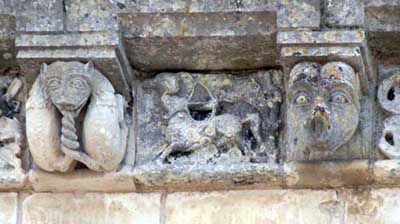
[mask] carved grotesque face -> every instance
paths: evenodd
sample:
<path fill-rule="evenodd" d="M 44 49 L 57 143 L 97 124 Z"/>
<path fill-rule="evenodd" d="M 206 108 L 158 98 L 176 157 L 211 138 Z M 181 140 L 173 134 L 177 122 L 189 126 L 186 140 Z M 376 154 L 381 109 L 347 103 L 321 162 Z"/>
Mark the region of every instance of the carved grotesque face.
<path fill-rule="evenodd" d="M 359 101 L 360 89 L 358 77 L 350 66 L 341 62 L 331 62 L 322 66 L 316 63 L 302 63 L 295 66 L 292 70 L 289 77 L 287 97 L 288 99 L 288 111 L 289 143 L 294 149 L 301 148 L 311 151 L 319 150 L 317 151 L 325 150 L 334 151 L 350 140 L 356 130 L 358 125 L 360 105 Z"/>
<path fill-rule="evenodd" d="M 81 109 L 87 102 L 91 92 L 91 87 L 89 83 L 89 76 L 87 73 L 87 64 L 84 69 L 82 65 L 82 67 L 76 67 L 72 65 L 67 64 L 61 65 L 55 64 L 51 64 L 48 69 L 44 68 L 42 73 L 46 92 L 55 106 L 61 111 L 77 111 Z"/>

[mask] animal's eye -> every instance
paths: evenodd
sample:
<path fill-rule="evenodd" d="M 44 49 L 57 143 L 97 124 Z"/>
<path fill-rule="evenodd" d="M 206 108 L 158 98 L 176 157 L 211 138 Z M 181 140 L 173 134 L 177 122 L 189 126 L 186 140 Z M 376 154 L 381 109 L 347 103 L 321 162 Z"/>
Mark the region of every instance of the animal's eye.
<path fill-rule="evenodd" d="M 80 79 L 73 79 L 72 81 L 72 85 L 77 88 L 86 88 L 86 82 L 85 84 L 84 80 Z"/>
<path fill-rule="evenodd" d="M 302 94 L 300 95 L 299 95 L 296 97 L 294 102 L 296 103 L 294 104 L 305 104 L 309 102 L 309 97 L 307 95 L 303 94 Z"/>
<path fill-rule="evenodd" d="M 331 95 L 330 100 L 333 103 L 344 104 L 349 102 L 348 98 L 345 93 L 341 92 L 336 92 Z"/>
<path fill-rule="evenodd" d="M 59 88 L 60 84 L 61 86 L 61 81 L 57 79 L 50 79 L 47 83 L 48 88 L 52 90 Z"/>

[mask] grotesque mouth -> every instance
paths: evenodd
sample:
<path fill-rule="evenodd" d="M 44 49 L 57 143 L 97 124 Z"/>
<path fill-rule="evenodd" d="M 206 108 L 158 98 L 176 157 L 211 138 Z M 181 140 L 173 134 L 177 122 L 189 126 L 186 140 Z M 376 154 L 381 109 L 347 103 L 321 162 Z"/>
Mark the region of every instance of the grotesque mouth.
<path fill-rule="evenodd" d="M 77 105 L 70 103 L 65 102 L 63 101 L 64 102 L 59 102 L 55 103 L 55 104 L 60 111 L 75 111 L 78 107 Z"/>
<path fill-rule="evenodd" d="M 322 142 L 327 140 L 329 136 L 330 128 L 329 122 L 326 118 L 318 116 L 313 118 L 310 123 L 310 128 L 312 135 L 317 142 Z"/>

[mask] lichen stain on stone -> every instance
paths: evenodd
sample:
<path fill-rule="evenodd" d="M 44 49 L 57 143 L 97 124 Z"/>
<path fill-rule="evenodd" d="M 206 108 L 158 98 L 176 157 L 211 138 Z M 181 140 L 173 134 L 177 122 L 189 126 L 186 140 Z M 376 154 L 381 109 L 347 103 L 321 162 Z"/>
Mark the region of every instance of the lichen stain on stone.
<path fill-rule="evenodd" d="M 352 191 L 352 195 L 351 200 L 348 205 L 347 211 L 349 215 L 352 215 L 356 217 L 359 216 L 367 216 L 371 218 L 376 218 L 378 214 L 378 209 L 382 207 L 384 202 L 384 200 L 381 196 L 373 195 L 373 197 L 371 193 L 369 190 L 363 189 L 357 189 Z"/>

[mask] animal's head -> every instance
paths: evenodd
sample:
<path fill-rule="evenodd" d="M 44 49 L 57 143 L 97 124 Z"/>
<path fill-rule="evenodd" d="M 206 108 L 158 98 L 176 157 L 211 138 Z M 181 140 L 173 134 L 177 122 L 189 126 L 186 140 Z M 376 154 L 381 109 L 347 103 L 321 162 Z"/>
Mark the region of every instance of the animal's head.
<path fill-rule="evenodd" d="M 50 65 L 42 64 L 40 74 L 44 84 L 45 91 L 52 102 L 58 109 L 61 112 L 65 111 L 74 112 L 78 112 L 85 105 L 89 98 L 92 90 L 91 83 L 91 79 L 94 73 L 94 67 L 92 62 L 85 64 L 74 62 L 56 62 Z"/>
<path fill-rule="evenodd" d="M 360 86 L 358 77 L 351 66 L 342 62 L 331 62 L 323 65 L 307 62 L 296 65 L 292 70 L 289 76 L 287 96 L 288 100 L 288 122 L 290 134 L 290 140 L 295 147 L 302 146 L 311 150 L 325 150 L 334 151 L 350 140 L 358 127 L 360 107 Z"/>

